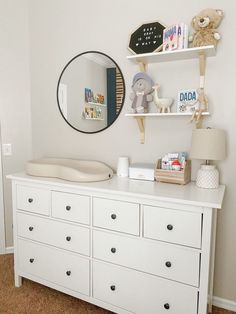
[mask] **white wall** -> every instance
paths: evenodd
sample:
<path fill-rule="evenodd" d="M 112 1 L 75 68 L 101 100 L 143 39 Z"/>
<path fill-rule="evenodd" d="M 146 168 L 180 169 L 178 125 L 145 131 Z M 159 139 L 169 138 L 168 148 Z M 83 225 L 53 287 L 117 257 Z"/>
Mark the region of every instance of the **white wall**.
<path fill-rule="evenodd" d="M 6 246 L 12 246 L 12 217 L 11 194 L 11 188 L 9 180 L 4 179 L 6 174 L 22 171 L 26 160 L 30 159 L 31 155 L 31 135 L 30 112 L 30 84 L 29 77 L 30 73 L 29 68 L 29 43 L 28 20 L 28 0 L 17 1 L 13 0 L 0 0 L 0 92 L 0 109 L 1 131 L 2 143 L 12 143 L 13 155 L 8 157 L 3 156 L 2 160 L 3 164 L 4 188 L 5 212 L 6 234 Z"/>
<path fill-rule="evenodd" d="M 119 155 L 128 155 L 134 161 L 144 161 L 153 162 L 168 151 L 181 151 L 189 149 L 192 127 L 186 118 L 173 118 L 151 119 L 146 121 L 146 141 L 144 145 L 139 144 L 139 137 L 138 128 L 134 119 L 125 117 L 124 113 L 128 111 L 130 106 L 129 95 L 133 75 L 138 71 L 138 67 L 126 59 L 129 34 L 144 21 L 150 21 L 159 20 L 168 25 L 180 21 L 190 22 L 191 18 L 200 10 L 207 7 L 222 8 L 225 12 L 225 17 L 220 28 L 222 39 L 218 48 L 217 57 L 207 59 L 206 91 L 210 100 L 210 110 L 212 115 L 208 120 L 208 125 L 226 129 L 228 136 L 228 158 L 223 162 L 219 163 L 222 175 L 222 182 L 228 185 L 223 210 L 219 212 L 216 257 L 215 295 L 224 298 L 236 301 L 236 252 L 235 248 L 236 232 L 235 224 L 236 218 L 235 205 L 236 201 L 235 184 L 235 156 L 236 152 L 235 131 L 236 106 L 235 99 L 235 82 L 236 72 L 235 43 L 232 36 L 236 29 L 236 2 L 231 0 L 202 0 L 196 1 L 174 0 L 169 3 L 158 0 L 146 0 L 143 4 L 133 0 L 128 1 L 124 0 L 115 1 L 105 0 L 94 1 L 90 0 L 41 0 L 30 0 L 30 6 L 31 56 L 33 140 L 33 147 L 34 157 L 49 156 L 95 159 L 103 161 L 115 167 Z M 88 50 L 99 50 L 111 56 L 119 65 L 124 75 L 126 82 L 127 92 L 125 104 L 120 116 L 112 126 L 103 132 L 92 135 L 87 135 L 77 132 L 68 126 L 62 118 L 57 107 L 56 96 L 56 89 L 58 78 L 64 65 L 74 56 Z M 176 96 L 179 89 L 197 87 L 199 82 L 197 60 L 174 62 L 149 66 L 149 72 L 155 81 L 161 84 L 163 96 Z M 198 162 L 194 162 L 193 177 L 195 176 Z"/>

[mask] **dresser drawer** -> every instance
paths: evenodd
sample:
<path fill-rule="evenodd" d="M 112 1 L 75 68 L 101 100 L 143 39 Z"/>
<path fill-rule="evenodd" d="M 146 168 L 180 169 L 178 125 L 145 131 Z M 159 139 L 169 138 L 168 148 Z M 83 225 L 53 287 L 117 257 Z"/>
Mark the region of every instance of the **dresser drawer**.
<path fill-rule="evenodd" d="M 108 233 L 99 231 L 93 231 L 93 254 L 94 258 L 110 262 L 163 277 L 181 282 L 198 287 L 199 281 L 199 265 L 200 257 L 199 253 L 185 247 L 177 247 L 179 246 L 154 241 L 137 239 Z"/>
<path fill-rule="evenodd" d="M 64 252 L 57 249 L 30 242 L 23 240 L 18 240 L 18 251 L 19 253 L 17 261 L 19 269 L 22 272 L 30 274 L 59 285 L 86 295 L 89 295 L 89 261 L 86 259 L 69 252 Z"/>
<path fill-rule="evenodd" d="M 120 201 L 116 200 L 112 200 L 100 198 L 93 198 L 93 224 L 94 226 L 112 230 L 117 231 L 123 232 L 135 235 L 139 235 L 139 221 L 140 217 L 139 204 Z"/>
<path fill-rule="evenodd" d="M 51 206 L 51 191 L 46 189 L 41 188 L 37 188 L 25 186 L 17 185 L 17 196 L 16 203 L 17 209 L 27 211 L 44 215 L 49 215 Z"/>
<path fill-rule="evenodd" d="M 17 230 L 18 236 L 24 237 L 33 240 L 61 248 L 79 253 L 86 255 L 89 255 L 89 246 L 90 232 L 88 228 L 72 225 L 65 223 L 39 217 L 29 215 L 17 212 Z"/>
<path fill-rule="evenodd" d="M 201 246 L 202 213 L 189 212 L 149 206 L 144 206 L 144 237 L 170 242 L 193 247 L 200 248 Z"/>
<path fill-rule="evenodd" d="M 61 219 L 80 223 L 85 224 L 89 224 L 90 218 L 89 220 L 90 198 L 91 197 L 87 196 L 74 194 L 59 192 L 52 192 L 52 216 L 56 218 L 60 218 Z"/>
<path fill-rule="evenodd" d="M 121 308 L 125 308 L 127 310 L 137 314 L 165 314 L 168 312 L 175 314 L 197 314 L 198 291 L 195 288 L 174 282 L 150 275 L 116 266 L 97 262 L 93 262 L 93 297 Z"/>

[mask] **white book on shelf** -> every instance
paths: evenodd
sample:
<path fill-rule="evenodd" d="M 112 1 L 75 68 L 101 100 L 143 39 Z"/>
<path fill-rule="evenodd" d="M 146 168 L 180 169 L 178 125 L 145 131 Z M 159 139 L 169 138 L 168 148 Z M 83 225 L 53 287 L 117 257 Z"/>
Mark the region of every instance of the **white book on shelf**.
<path fill-rule="evenodd" d="M 183 45 L 183 49 L 187 49 L 188 48 L 188 44 L 189 40 L 188 41 L 189 36 L 189 32 L 188 25 L 186 24 L 184 24 L 184 31 L 183 35 L 184 35 Z"/>
<path fill-rule="evenodd" d="M 184 38 L 185 24 L 183 23 L 179 23 L 178 26 L 178 49 L 183 49 L 184 47 Z"/>

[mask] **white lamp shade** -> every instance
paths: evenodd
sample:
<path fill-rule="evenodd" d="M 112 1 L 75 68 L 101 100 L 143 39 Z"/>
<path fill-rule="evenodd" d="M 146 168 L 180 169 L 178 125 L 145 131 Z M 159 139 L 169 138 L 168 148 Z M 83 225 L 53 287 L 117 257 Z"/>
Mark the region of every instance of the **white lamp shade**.
<path fill-rule="evenodd" d="M 213 129 L 207 128 L 209 129 L 199 129 L 193 130 L 191 146 L 190 153 L 190 158 L 194 159 L 215 160 L 222 160 L 225 158 L 226 154 L 226 147 L 225 134 L 224 130 L 217 129 Z"/>

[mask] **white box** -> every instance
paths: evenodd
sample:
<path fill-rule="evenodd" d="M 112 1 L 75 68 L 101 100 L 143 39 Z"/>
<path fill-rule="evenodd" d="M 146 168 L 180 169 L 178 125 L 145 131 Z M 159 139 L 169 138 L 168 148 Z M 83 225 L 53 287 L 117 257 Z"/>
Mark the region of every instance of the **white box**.
<path fill-rule="evenodd" d="M 135 179 L 144 180 L 154 181 L 154 173 L 155 165 L 150 163 L 133 163 L 135 164 L 131 164 L 129 168 L 129 178 Z"/>

